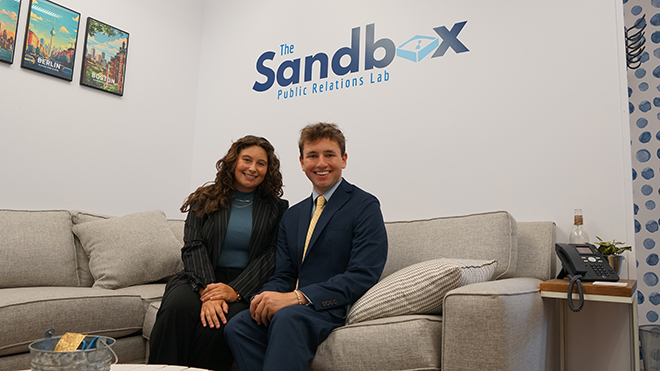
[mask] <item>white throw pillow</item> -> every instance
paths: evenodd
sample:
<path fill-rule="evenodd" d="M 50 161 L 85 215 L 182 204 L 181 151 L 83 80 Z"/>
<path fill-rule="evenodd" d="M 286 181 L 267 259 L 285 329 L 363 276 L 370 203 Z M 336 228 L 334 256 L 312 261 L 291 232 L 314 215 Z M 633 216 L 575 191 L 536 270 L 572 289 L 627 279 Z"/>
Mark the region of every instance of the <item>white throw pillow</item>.
<path fill-rule="evenodd" d="M 348 314 L 346 323 L 350 324 L 380 318 L 409 314 L 432 314 L 441 313 L 443 300 L 446 293 L 459 286 L 461 278 L 460 268 L 456 265 L 446 262 L 442 259 L 437 259 L 414 264 L 395 272 L 384 278 L 370 289 L 353 305 Z"/>
<path fill-rule="evenodd" d="M 174 275 L 184 267 L 180 257 L 181 245 L 168 225 L 164 213 L 158 210 L 131 214 L 122 217 L 106 219 L 79 224 L 73 226 L 73 231 L 79 239 L 89 259 L 89 267 L 94 280 L 93 287 L 112 289 L 153 282 Z"/>

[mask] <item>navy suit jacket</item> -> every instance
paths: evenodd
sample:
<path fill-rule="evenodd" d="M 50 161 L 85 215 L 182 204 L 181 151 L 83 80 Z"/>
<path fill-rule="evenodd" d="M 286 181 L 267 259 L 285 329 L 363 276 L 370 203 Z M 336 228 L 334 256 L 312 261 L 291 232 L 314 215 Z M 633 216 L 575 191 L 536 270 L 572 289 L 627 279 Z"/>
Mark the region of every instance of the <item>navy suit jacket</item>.
<path fill-rule="evenodd" d="M 345 316 L 347 307 L 352 304 L 379 280 L 387 258 L 387 237 L 379 202 L 376 197 L 343 180 L 325 206 L 312 235 L 304 263 L 302 259 L 306 235 L 311 219 L 313 202 L 312 197 L 303 200 L 286 211 L 280 224 L 276 257 L 275 273 L 264 286 L 262 291 L 290 292 L 295 289 L 296 282 L 299 278 L 299 290 L 307 296 L 317 311 L 339 309 L 335 315 Z"/>

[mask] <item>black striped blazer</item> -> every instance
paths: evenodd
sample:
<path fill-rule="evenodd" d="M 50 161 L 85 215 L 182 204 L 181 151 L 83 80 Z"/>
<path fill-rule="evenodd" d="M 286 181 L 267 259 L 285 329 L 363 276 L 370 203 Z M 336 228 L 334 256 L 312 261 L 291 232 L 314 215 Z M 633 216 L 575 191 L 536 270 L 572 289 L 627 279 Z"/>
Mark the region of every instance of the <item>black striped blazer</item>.
<path fill-rule="evenodd" d="M 170 279 L 166 287 L 163 300 L 173 288 L 182 284 L 190 284 L 193 291 L 197 291 L 209 284 L 217 282 L 214 271 L 226 233 L 229 220 L 230 208 L 225 208 L 198 218 L 194 212 L 189 212 L 185 222 L 184 233 L 184 245 L 182 249 L 182 258 L 185 269 Z M 226 284 L 233 288 L 245 299 L 249 300 L 263 285 L 273 273 L 279 223 L 289 204 L 287 200 L 264 196 L 257 193 L 254 198 L 252 220 L 252 233 L 249 248 L 249 258 L 247 267 L 236 279 Z"/>

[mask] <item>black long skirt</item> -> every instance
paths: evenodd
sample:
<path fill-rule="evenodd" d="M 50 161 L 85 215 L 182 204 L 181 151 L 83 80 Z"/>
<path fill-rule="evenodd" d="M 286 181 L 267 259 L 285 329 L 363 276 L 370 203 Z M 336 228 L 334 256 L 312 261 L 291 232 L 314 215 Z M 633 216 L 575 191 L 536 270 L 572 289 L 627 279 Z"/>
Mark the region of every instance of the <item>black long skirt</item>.
<path fill-rule="evenodd" d="M 172 289 L 161 304 L 150 338 L 150 347 L 149 364 L 160 364 L 177 365 L 222 371 L 229 370 L 233 362 L 233 357 L 224 337 L 224 324 L 219 328 L 202 327 L 200 315 L 202 305 L 199 294 L 191 289 L 190 285 L 184 284 Z M 237 269 L 220 269 L 215 271 L 218 282 L 231 282 L 243 271 Z M 248 303 L 243 301 L 234 303 L 228 303 L 229 311 L 226 315 L 227 321 L 241 311 L 250 308 Z"/>

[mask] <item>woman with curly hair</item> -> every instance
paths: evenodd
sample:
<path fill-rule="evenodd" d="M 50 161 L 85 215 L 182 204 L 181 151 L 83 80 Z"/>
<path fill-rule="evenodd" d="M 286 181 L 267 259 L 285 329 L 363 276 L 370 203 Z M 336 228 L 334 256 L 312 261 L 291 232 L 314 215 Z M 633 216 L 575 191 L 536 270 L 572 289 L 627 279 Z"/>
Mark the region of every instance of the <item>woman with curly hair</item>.
<path fill-rule="evenodd" d="M 249 298 L 260 289 L 273 272 L 279 222 L 288 205 L 288 201 L 281 199 L 283 187 L 279 161 L 271 144 L 264 138 L 248 135 L 234 142 L 225 156 L 216 163 L 217 174 L 214 182 L 208 182 L 189 195 L 181 207 L 181 212 L 188 212 L 184 232 L 184 245 L 182 249 L 183 270 L 168 282 L 150 339 L 149 363 L 180 365 L 215 370 L 228 370 L 233 362 L 233 358 L 224 338 L 224 326 L 236 313 L 249 308 Z"/>

